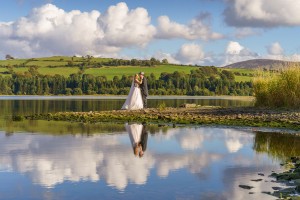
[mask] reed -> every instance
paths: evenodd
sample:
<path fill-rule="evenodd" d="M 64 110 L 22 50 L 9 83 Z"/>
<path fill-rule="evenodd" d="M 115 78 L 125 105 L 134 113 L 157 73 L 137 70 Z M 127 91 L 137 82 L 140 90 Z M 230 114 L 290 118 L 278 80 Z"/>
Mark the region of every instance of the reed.
<path fill-rule="evenodd" d="M 266 71 L 268 72 L 259 70 L 253 80 L 254 95 L 256 98 L 256 106 L 279 107 L 296 108 L 300 108 L 300 66 L 298 65 L 292 64 L 282 69 L 277 73 Z"/>

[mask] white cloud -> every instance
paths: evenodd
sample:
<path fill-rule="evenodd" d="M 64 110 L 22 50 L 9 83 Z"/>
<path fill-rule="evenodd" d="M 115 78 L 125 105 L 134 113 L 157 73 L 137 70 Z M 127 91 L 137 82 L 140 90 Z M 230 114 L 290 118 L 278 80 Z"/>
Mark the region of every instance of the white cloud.
<path fill-rule="evenodd" d="M 248 28 L 248 27 L 246 28 L 237 28 L 235 35 L 236 38 L 243 38 L 254 35 L 258 35 L 262 33 L 260 32 L 262 31 L 251 28 Z"/>
<path fill-rule="evenodd" d="M 0 53 L 5 54 L 10 54 L 16 57 L 28 57 L 48 55 L 84 55 L 88 54 L 97 55 L 113 55 L 119 52 L 123 47 L 140 47 L 144 46 L 151 41 L 156 31 L 154 26 L 150 24 L 151 19 L 148 15 L 147 10 L 143 8 L 138 8 L 131 10 L 127 7 L 126 3 L 118 3 L 117 5 L 109 7 L 107 11 L 103 14 L 97 11 L 86 12 L 82 12 L 78 10 L 67 12 L 59 8 L 52 4 L 47 4 L 41 7 L 33 9 L 29 15 L 21 18 L 14 22 L 6 23 L 0 23 Z"/>
<path fill-rule="evenodd" d="M 193 43 L 186 43 L 188 44 L 183 44 L 177 52 L 173 54 L 165 53 L 160 52 L 156 53 L 155 57 L 159 59 L 165 59 L 165 58 L 170 62 L 168 63 L 181 64 L 201 64 L 206 60 L 206 56 L 205 53 L 200 45 Z"/>
<path fill-rule="evenodd" d="M 278 42 L 274 42 L 276 43 L 273 43 L 267 47 L 267 50 L 270 55 L 283 55 L 284 53 L 284 51 L 280 44 Z"/>
<path fill-rule="evenodd" d="M 129 10 L 126 3 L 119 3 L 115 6 L 110 6 L 106 13 L 101 17 L 99 19 L 99 23 L 105 34 L 105 40 L 107 45 L 118 46 L 127 46 L 136 45 L 143 46 L 153 39 L 152 38 L 156 31 L 154 26 L 150 24 L 151 20 L 146 9 L 142 8 L 138 8 L 134 10 Z"/>
<path fill-rule="evenodd" d="M 160 60 L 167 59 L 169 63 L 176 64 L 180 64 L 180 61 L 176 60 L 177 59 L 173 56 L 175 55 L 170 54 L 170 53 L 158 52 L 153 56 L 156 58 Z"/>
<path fill-rule="evenodd" d="M 156 37 L 159 38 L 167 39 L 172 38 L 182 38 L 190 40 L 200 39 L 205 40 L 212 40 L 219 39 L 223 38 L 223 35 L 219 33 L 212 32 L 210 26 L 204 23 L 201 17 L 197 18 L 194 18 L 188 25 L 180 24 L 176 22 L 170 20 L 168 16 L 160 16 L 158 19 L 157 33 Z"/>
<path fill-rule="evenodd" d="M 230 41 L 227 46 L 225 52 L 224 57 L 224 61 L 222 65 L 226 65 L 231 64 L 237 62 L 258 58 L 258 54 L 254 52 L 253 52 L 241 45 L 237 42 L 233 41 Z"/>
<path fill-rule="evenodd" d="M 226 50 L 226 54 L 235 55 L 241 54 L 239 53 L 245 48 L 238 43 L 239 42 L 230 41 L 227 46 Z"/>
<path fill-rule="evenodd" d="M 180 49 L 175 56 L 175 58 L 183 63 L 188 64 L 199 63 L 203 58 L 204 60 L 205 54 L 203 50 L 202 50 L 201 46 L 191 43 L 193 44 L 186 44 L 182 45 Z"/>
<path fill-rule="evenodd" d="M 244 0 L 231 0 L 227 2 L 227 7 L 224 12 L 226 24 L 237 27 L 265 27 L 288 26 L 296 26 L 300 25 L 300 2 L 292 0 L 274 0 L 270 3 L 269 1 L 261 0 L 250 0 L 252 1 Z"/>

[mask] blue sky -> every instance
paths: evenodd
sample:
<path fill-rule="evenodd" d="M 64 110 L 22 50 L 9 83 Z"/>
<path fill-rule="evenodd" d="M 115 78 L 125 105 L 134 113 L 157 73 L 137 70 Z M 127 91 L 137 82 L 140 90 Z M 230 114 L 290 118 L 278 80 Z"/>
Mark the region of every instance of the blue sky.
<path fill-rule="evenodd" d="M 127 1 L 109 0 L 10 0 L 0 0 L 1 4 L 0 11 L 0 59 L 4 59 L 6 53 L 18 58 L 24 58 L 59 55 L 91 55 L 103 57 L 134 58 L 143 59 L 153 57 L 160 59 L 167 58 L 170 62 L 177 63 L 222 66 L 236 62 L 256 58 L 267 58 L 285 60 L 300 61 L 300 43 L 298 39 L 300 31 L 300 1 L 288 0 L 273 0 L 271 4 L 265 0 L 185 0 L 131 0 Z"/>

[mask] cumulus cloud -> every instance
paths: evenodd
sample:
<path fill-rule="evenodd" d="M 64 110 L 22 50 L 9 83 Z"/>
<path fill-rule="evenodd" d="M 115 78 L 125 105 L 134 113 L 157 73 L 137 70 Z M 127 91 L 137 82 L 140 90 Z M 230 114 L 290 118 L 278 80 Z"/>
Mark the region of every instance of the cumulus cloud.
<path fill-rule="evenodd" d="M 62 54 L 63 55 L 72 55 L 76 54 L 83 55 L 89 54 L 96 55 L 113 55 L 117 53 L 124 47 L 141 47 L 146 45 L 153 37 L 156 32 L 155 26 L 151 25 L 151 20 L 146 9 L 142 8 L 138 8 L 130 10 L 125 3 L 119 3 L 116 5 L 110 6 L 106 12 L 102 14 L 98 11 L 82 12 L 78 10 L 74 10 L 67 12 L 59 8 L 52 4 L 47 4 L 41 7 L 33 9 L 29 15 L 21 18 L 16 21 L 7 23 L 0 22 L 0 48 L 3 54 L 11 54 L 20 57 L 25 57 Z"/>
<path fill-rule="evenodd" d="M 159 38 L 167 39 L 172 38 L 182 38 L 190 40 L 200 39 L 205 40 L 212 40 L 219 39 L 223 38 L 223 35 L 219 33 L 212 32 L 212 31 L 209 25 L 208 25 L 204 22 L 204 18 L 206 18 L 206 14 L 205 17 L 201 16 L 190 21 L 188 25 L 180 24 L 176 22 L 170 20 L 168 16 L 160 16 L 158 19 L 157 33 L 156 37 Z"/>
<path fill-rule="evenodd" d="M 225 51 L 224 58 L 224 64 L 222 65 L 226 65 L 246 60 L 258 58 L 258 54 L 248 49 L 241 45 L 237 42 L 233 41 L 230 41 L 227 46 Z"/>
<path fill-rule="evenodd" d="M 247 28 L 239 28 L 236 30 L 235 37 L 238 38 L 243 38 L 254 35 L 258 35 L 262 33 L 260 32 L 262 31 L 251 28 L 245 27 Z"/>
<path fill-rule="evenodd" d="M 300 2 L 291 0 L 273 0 L 272 3 L 262 0 L 254 0 L 250 1 L 244 0 L 231 0 L 227 2 L 227 7 L 224 12 L 225 22 L 229 25 L 237 27 L 265 27 L 288 26 L 296 26 L 300 25 Z"/>
<path fill-rule="evenodd" d="M 101 13 L 96 10 L 88 12 L 84 12 L 77 10 L 66 11 L 50 3 L 34 9 L 27 15 L 11 22 L 0 22 L 0 55 L 10 54 L 16 57 L 35 57 L 57 55 L 87 55 L 116 57 L 123 48 L 143 48 L 155 38 L 161 39 L 182 38 L 180 39 L 194 40 L 198 39 L 205 40 L 211 40 L 223 38 L 223 35 L 212 31 L 210 24 L 210 14 L 204 13 L 191 20 L 188 24 L 181 24 L 170 20 L 168 16 L 159 16 L 157 28 L 151 24 L 151 18 L 145 8 L 141 8 L 129 9 L 126 3 L 122 2 L 115 5 L 110 6 L 105 12 Z M 184 50 L 177 56 L 182 56 L 181 59 L 186 57 Z M 199 48 L 196 53 L 201 53 Z M 189 58 L 185 61 L 189 62 Z"/>
<path fill-rule="evenodd" d="M 284 52 L 283 47 L 282 49 L 281 45 L 277 42 L 273 43 L 271 45 L 267 46 L 267 50 L 270 55 L 282 55 Z"/>
<path fill-rule="evenodd" d="M 167 59 L 170 63 L 179 64 L 202 64 L 207 58 L 205 53 L 201 46 L 197 44 L 193 43 L 185 43 L 187 44 L 183 44 L 177 52 L 173 54 L 158 52 L 155 56 L 156 58 L 161 59 Z"/>
<path fill-rule="evenodd" d="M 183 44 L 180 49 L 175 56 L 176 59 L 184 63 L 190 64 L 193 63 L 199 63 L 205 56 L 204 52 L 200 46 L 196 44 Z"/>

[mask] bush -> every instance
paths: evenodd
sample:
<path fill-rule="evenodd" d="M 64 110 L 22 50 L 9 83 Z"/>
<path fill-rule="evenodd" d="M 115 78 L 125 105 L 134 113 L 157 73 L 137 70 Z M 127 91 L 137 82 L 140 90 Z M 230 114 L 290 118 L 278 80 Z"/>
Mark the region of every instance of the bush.
<path fill-rule="evenodd" d="M 253 83 L 254 95 L 256 98 L 256 105 L 259 106 L 278 107 L 299 108 L 300 104 L 300 70 L 299 66 L 290 66 L 279 73 L 263 72 L 259 72 L 258 75 L 254 78 Z"/>

